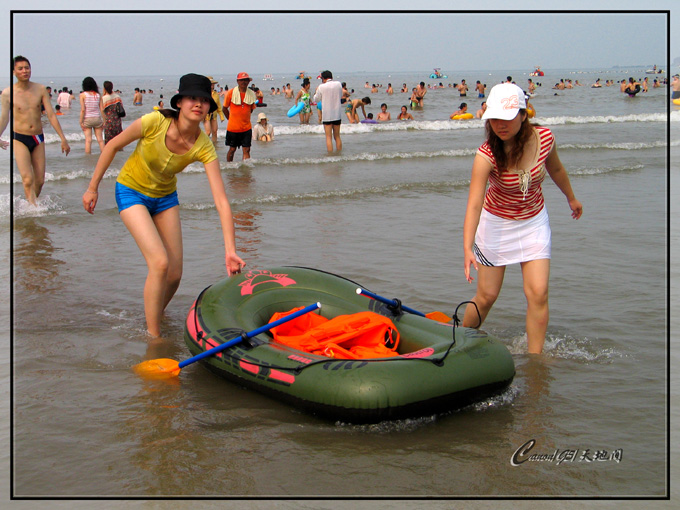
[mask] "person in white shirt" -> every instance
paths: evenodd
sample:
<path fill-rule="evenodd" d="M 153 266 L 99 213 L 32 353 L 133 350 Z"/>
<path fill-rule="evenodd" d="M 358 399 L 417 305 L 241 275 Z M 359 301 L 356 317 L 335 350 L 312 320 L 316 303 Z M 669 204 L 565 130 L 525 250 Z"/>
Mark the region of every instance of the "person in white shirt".
<path fill-rule="evenodd" d="M 58 94 L 57 99 L 57 104 L 62 108 L 70 108 L 71 106 L 72 99 L 71 95 L 68 91 L 68 87 L 63 87 L 62 91 Z"/>
<path fill-rule="evenodd" d="M 314 101 L 318 103 L 321 102 L 322 116 L 322 121 L 326 137 L 326 142 L 328 153 L 333 152 L 333 140 L 335 140 L 336 150 L 341 152 L 342 146 L 342 142 L 340 136 L 340 129 L 342 114 L 341 102 L 342 92 L 342 85 L 340 82 L 333 80 L 331 71 L 326 70 L 321 73 L 322 84 L 318 87 L 314 96 Z"/>

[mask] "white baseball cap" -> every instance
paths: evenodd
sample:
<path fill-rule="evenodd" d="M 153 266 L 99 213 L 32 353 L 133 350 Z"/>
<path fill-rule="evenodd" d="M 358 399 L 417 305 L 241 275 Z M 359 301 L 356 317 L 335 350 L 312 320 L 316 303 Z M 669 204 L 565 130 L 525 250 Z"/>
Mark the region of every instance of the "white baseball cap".
<path fill-rule="evenodd" d="M 510 83 L 503 83 L 494 86 L 491 90 L 487 100 L 487 108 L 482 117 L 483 120 L 490 119 L 512 120 L 516 117 L 520 109 L 526 109 L 526 98 L 523 90 L 517 85 Z"/>

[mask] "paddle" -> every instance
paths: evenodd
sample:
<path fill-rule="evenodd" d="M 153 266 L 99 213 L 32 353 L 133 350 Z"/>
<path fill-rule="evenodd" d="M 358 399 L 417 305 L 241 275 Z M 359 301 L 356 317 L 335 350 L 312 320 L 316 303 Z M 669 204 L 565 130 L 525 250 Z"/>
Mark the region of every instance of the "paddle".
<path fill-rule="evenodd" d="M 453 319 L 442 312 L 436 311 L 426 314 L 401 304 L 397 301 L 386 298 L 361 288 L 357 288 L 356 293 L 360 295 L 363 294 L 371 298 L 393 307 L 401 307 L 401 309 L 412 314 L 416 315 L 440 322 L 449 322 Z"/>
<path fill-rule="evenodd" d="M 178 376 L 182 368 L 188 365 L 210 356 L 239 343 L 246 339 L 251 338 L 305 314 L 320 308 L 322 303 L 317 302 L 271 323 L 265 325 L 235 338 L 181 362 L 165 358 L 151 360 L 145 361 L 133 367 L 134 372 L 143 377 L 155 379 L 164 379 Z"/>

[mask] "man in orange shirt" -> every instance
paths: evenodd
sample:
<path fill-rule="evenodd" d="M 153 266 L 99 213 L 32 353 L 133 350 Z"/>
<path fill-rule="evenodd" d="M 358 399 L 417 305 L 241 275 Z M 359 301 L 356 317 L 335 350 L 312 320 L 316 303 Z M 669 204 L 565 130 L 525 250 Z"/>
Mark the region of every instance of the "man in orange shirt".
<path fill-rule="evenodd" d="M 251 79 L 247 73 L 242 72 L 237 75 L 237 87 L 229 90 L 225 96 L 223 107 L 223 111 L 228 120 L 226 138 L 226 145 L 229 146 L 227 157 L 228 162 L 233 161 L 235 153 L 238 147 L 242 147 L 243 153 L 243 160 L 249 159 L 252 135 L 251 115 L 256 106 L 256 98 L 255 93 L 247 87 Z"/>

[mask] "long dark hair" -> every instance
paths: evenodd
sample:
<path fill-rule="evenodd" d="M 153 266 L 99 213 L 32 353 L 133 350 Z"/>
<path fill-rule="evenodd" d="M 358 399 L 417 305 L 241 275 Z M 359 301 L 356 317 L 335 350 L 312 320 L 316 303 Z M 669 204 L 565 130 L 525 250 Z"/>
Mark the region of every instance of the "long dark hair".
<path fill-rule="evenodd" d="M 82 83 L 82 87 L 83 91 L 92 91 L 98 93 L 99 93 L 99 90 L 96 82 L 93 78 L 88 76 L 88 77 L 84 78 Z"/>
<path fill-rule="evenodd" d="M 499 173 L 508 170 L 509 165 L 517 164 L 522 158 L 526 144 L 528 143 L 533 132 L 533 124 L 529 121 L 529 117 L 526 113 L 526 109 L 520 109 L 518 115 L 524 114 L 525 116 L 519 131 L 514 138 L 512 149 L 506 154 L 504 147 L 504 142 L 494 133 L 489 120 L 487 120 L 485 125 L 487 140 L 496 163 Z"/>

